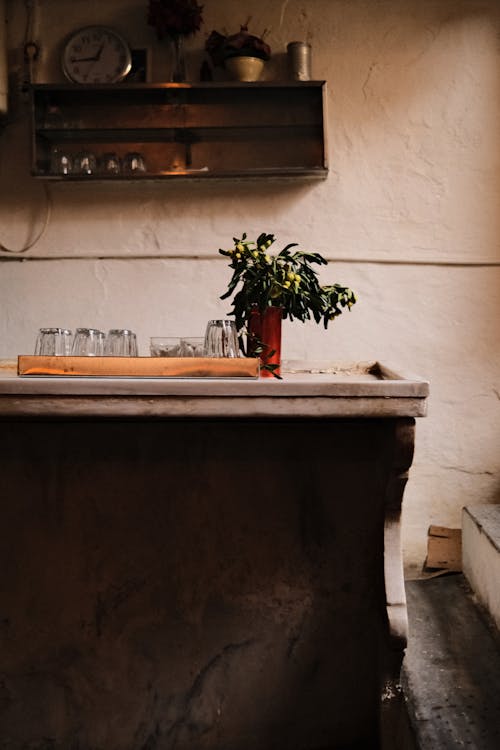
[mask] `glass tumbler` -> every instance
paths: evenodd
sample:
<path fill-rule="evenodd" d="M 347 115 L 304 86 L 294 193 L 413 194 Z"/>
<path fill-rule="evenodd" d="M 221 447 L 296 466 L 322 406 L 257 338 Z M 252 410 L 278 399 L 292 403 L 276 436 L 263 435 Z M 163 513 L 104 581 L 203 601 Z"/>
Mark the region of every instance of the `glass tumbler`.
<path fill-rule="evenodd" d="M 73 342 L 72 351 L 72 355 L 77 356 L 104 356 L 104 350 L 105 336 L 103 332 L 97 329 L 89 328 L 77 328 Z"/>
<path fill-rule="evenodd" d="M 52 174 L 56 174 L 69 175 L 73 170 L 73 157 L 68 153 L 61 151 L 56 148 L 54 148 L 51 153 L 51 157 L 50 170 Z"/>
<path fill-rule="evenodd" d="M 205 337 L 205 344 L 206 356 L 211 357 L 229 357 L 234 358 L 239 356 L 239 346 L 236 326 L 234 321 L 225 319 L 223 320 L 212 320 L 208 322 Z"/>
<path fill-rule="evenodd" d="M 138 152 L 130 152 L 125 155 L 122 164 L 122 168 L 124 173 L 129 174 L 138 174 L 146 172 L 146 165 L 145 160 L 142 154 Z"/>
<path fill-rule="evenodd" d="M 75 156 L 73 166 L 73 171 L 78 174 L 84 174 L 88 175 L 95 174 L 97 167 L 97 163 L 95 155 L 91 152 L 86 151 L 82 151 Z"/>
<path fill-rule="evenodd" d="M 105 355 L 110 356 L 123 356 L 134 357 L 138 356 L 138 352 L 136 334 L 132 331 L 128 329 L 110 329 L 106 337 L 104 351 Z"/>
<path fill-rule="evenodd" d="M 35 355 L 54 356 L 67 356 L 71 354 L 72 338 L 72 331 L 64 328 L 41 328 L 36 339 L 35 350 Z"/>
<path fill-rule="evenodd" d="M 206 356 L 205 352 L 204 337 L 185 337 L 180 340 L 181 357 L 202 357 Z"/>
<path fill-rule="evenodd" d="M 117 154 L 113 152 L 108 152 L 103 154 L 99 162 L 99 169 L 102 174 L 111 175 L 115 175 L 121 173 L 121 163 L 119 158 Z"/>
<path fill-rule="evenodd" d="M 178 357 L 182 356 L 180 339 L 177 337 L 150 337 L 150 353 L 152 357 Z"/>

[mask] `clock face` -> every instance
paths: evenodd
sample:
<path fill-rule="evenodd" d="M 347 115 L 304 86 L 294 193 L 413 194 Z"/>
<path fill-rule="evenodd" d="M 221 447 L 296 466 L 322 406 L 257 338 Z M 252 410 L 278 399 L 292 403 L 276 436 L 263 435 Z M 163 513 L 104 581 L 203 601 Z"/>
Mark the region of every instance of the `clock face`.
<path fill-rule="evenodd" d="M 89 84 L 114 83 L 124 79 L 131 69 L 131 54 L 127 43 L 118 33 L 111 29 L 99 26 L 81 28 L 73 34 L 65 44 L 62 57 L 62 67 L 67 78 L 76 83 Z"/>

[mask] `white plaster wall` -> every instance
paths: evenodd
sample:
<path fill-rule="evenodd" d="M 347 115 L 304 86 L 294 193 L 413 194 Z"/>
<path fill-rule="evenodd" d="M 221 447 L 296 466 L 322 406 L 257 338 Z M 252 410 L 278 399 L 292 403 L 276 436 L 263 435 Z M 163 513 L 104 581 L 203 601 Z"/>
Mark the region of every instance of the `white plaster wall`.
<path fill-rule="evenodd" d="M 462 505 L 500 501 L 500 359 L 498 343 L 500 312 L 500 4 L 495 0 L 325 0 L 268 2 L 253 0 L 251 30 L 271 29 L 268 39 L 275 53 L 265 77 L 283 76 L 286 42 L 300 37 L 313 43 L 313 77 L 328 80 L 329 178 L 323 182 L 234 182 L 120 185 L 51 184 L 48 189 L 52 210 L 44 236 L 22 257 L 0 253 L 0 357 L 32 351 L 36 330 L 41 325 L 129 326 L 136 329 L 145 354 L 149 335 L 200 334 L 207 319 L 230 309 L 218 299 L 230 275 L 216 251 L 241 232 L 274 231 L 282 245 L 294 240 L 332 260 L 323 278 L 350 284 L 359 293 L 359 304 L 327 330 L 298 323 L 285 325 L 284 356 L 389 361 L 431 380 L 429 417 L 417 423 L 417 450 L 405 501 L 404 547 L 408 567 L 422 565 L 429 523 L 459 527 Z M 38 82 L 62 80 L 58 60 L 61 42 L 72 29 L 87 23 L 108 23 L 121 31 L 133 47 L 151 47 L 153 81 L 167 78 L 169 57 L 145 22 L 145 0 L 83 1 L 37 0 L 32 35 L 42 45 L 34 76 Z M 37 236 L 44 224 L 47 207 L 46 187 L 29 177 L 29 133 L 26 104 L 22 95 L 11 110 L 10 124 L 0 134 L 0 244 L 18 250 Z M 236 29 L 251 10 L 241 0 L 206 0 L 204 30 L 189 42 L 191 76 L 197 77 L 204 37 L 213 28 Z M 19 76 L 22 68 L 23 2 L 7 0 L 10 69 Z"/>

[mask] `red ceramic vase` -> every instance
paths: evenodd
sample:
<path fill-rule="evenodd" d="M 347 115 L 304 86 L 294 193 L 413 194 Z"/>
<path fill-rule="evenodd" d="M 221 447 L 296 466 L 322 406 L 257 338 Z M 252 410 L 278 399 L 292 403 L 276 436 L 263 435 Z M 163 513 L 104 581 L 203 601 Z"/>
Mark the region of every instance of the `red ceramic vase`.
<path fill-rule="evenodd" d="M 258 346 L 262 346 L 263 350 L 259 354 L 262 366 L 268 364 L 278 366 L 272 371 L 261 368 L 260 377 L 272 377 L 280 374 L 282 316 L 283 312 L 281 307 L 272 307 L 268 307 L 262 312 L 256 307 L 251 310 L 248 322 L 248 353 L 251 357 Z"/>

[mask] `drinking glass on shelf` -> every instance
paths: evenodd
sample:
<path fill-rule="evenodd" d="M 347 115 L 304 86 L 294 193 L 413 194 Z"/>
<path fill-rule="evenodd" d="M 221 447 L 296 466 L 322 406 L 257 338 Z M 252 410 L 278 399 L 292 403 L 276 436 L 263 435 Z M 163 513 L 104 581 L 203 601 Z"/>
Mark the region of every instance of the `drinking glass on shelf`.
<path fill-rule="evenodd" d="M 80 174 L 85 174 L 90 175 L 95 174 L 97 167 L 96 157 L 91 151 L 82 151 L 75 156 L 73 164 L 73 172 Z"/>
<path fill-rule="evenodd" d="M 73 342 L 72 351 L 72 355 L 77 356 L 104 356 L 104 351 L 105 336 L 102 331 L 92 328 L 77 328 Z"/>
<path fill-rule="evenodd" d="M 50 168 L 51 174 L 62 174 L 66 175 L 71 173 L 73 170 L 73 157 L 69 153 L 62 151 L 58 148 L 54 148 L 51 153 Z"/>
<path fill-rule="evenodd" d="M 113 152 L 108 152 L 103 154 L 99 162 L 99 169 L 102 174 L 110 175 L 117 174 L 121 173 L 121 163 L 119 158 L 117 154 Z"/>
<path fill-rule="evenodd" d="M 150 337 L 150 353 L 152 357 L 178 357 L 182 356 L 181 351 L 181 343 L 179 337 Z"/>
<path fill-rule="evenodd" d="M 234 358 L 239 356 L 239 346 L 236 326 L 234 321 L 225 319 L 223 320 L 212 320 L 208 322 L 206 332 L 204 346 L 205 344 L 206 356 L 211 357 L 227 357 Z"/>
<path fill-rule="evenodd" d="M 142 154 L 138 152 L 128 152 L 123 159 L 122 166 L 123 172 L 127 174 L 131 174 L 146 173 L 146 166 L 144 158 Z"/>
<path fill-rule="evenodd" d="M 119 356 L 138 357 L 138 352 L 136 334 L 132 331 L 128 329 L 110 329 L 106 337 L 104 349 L 104 354 L 108 356 Z"/>
<path fill-rule="evenodd" d="M 49 130 L 62 130 L 68 126 L 64 116 L 59 106 L 55 105 L 49 105 L 46 109 L 44 118 L 43 127 Z"/>
<path fill-rule="evenodd" d="M 206 356 L 205 351 L 204 337 L 182 337 L 180 343 L 181 357 L 202 357 Z"/>
<path fill-rule="evenodd" d="M 35 355 L 54 356 L 67 356 L 71 353 L 72 337 L 72 331 L 67 328 L 40 328 L 36 341 L 35 348 Z"/>

